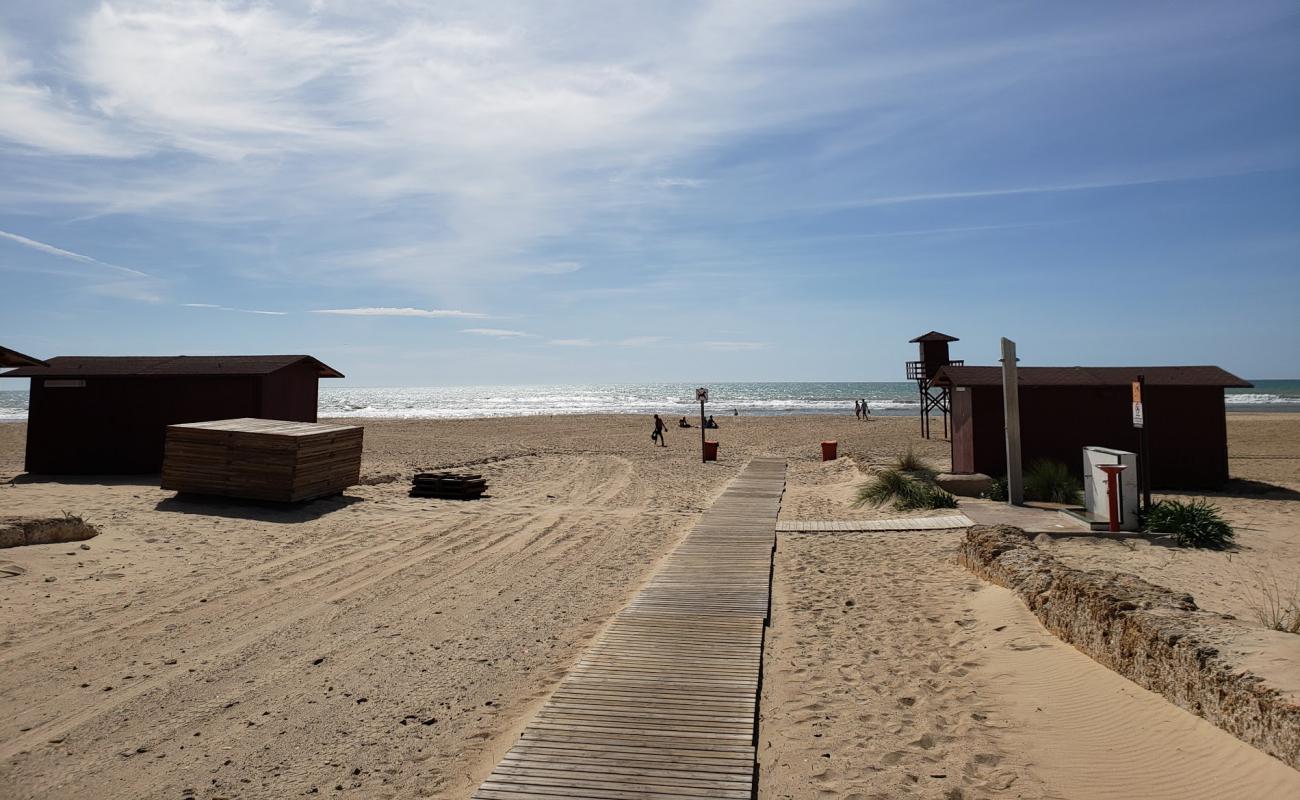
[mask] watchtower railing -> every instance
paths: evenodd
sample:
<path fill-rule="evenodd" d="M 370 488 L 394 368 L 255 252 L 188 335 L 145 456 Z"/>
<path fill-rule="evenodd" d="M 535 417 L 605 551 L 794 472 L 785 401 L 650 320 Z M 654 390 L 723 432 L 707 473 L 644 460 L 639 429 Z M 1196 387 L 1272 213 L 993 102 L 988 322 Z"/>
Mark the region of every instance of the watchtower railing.
<path fill-rule="evenodd" d="M 926 369 L 927 363 L 923 361 L 910 361 L 906 363 L 907 377 L 910 380 L 925 381 L 933 376 L 927 374 Z M 964 366 L 964 360 L 949 360 L 936 365 L 935 368 L 946 366 Z"/>

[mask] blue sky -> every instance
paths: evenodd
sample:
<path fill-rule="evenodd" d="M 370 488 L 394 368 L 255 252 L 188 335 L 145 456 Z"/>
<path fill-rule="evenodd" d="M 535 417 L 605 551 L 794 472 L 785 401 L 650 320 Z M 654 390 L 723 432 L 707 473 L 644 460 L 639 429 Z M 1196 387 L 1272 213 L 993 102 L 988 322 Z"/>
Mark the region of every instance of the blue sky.
<path fill-rule="evenodd" d="M 1016 339 L 1025 364 L 1215 363 L 1251 378 L 1300 376 L 1300 11 L 1294 3 L 724 2 L 537 3 L 445 2 L 51 2 L 0 5 L 0 343 L 35 355 L 301 352 L 316 354 L 361 386 L 655 380 L 899 380 L 913 336 L 934 328 L 961 337 L 953 356 L 991 364 L 1001 335 Z"/>

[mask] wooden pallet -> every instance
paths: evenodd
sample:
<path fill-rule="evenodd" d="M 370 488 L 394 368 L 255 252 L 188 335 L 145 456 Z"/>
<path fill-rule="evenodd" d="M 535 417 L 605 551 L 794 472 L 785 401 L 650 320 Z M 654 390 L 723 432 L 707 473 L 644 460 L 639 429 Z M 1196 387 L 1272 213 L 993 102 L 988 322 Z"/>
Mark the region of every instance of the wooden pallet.
<path fill-rule="evenodd" d="M 572 669 L 473 797 L 479 800 L 523 800 L 659 798 L 751 798 L 754 787 L 758 697 L 761 675 L 764 629 L 769 615 L 775 524 L 785 483 L 784 459 L 755 458 L 729 486 L 681 544 L 665 560 L 644 589 L 615 618 L 593 646 Z"/>
<path fill-rule="evenodd" d="M 450 499 L 479 499 L 486 490 L 487 482 L 482 475 L 474 473 L 452 473 L 448 472 L 430 473 L 416 473 L 409 495 L 413 497 L 426 497 Z"/>
<path fill-rule="evenodd" d="M 363 428 L 356 426 L 246 418 L 172 425 L 167 428 L 160 488 L 182 492 L 261 500 L 295 502 L 336 494 L 359 482 L 363 435 Z"/>

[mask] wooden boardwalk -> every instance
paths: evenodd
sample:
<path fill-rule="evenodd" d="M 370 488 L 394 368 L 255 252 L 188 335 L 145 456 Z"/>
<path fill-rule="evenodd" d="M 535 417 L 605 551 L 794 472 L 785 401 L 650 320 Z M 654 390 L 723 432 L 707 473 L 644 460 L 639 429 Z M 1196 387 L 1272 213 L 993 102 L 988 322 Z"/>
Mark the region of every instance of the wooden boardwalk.
<path fill-rule="evenodd" d="M 952 514 L 943 516 L 902 518 L 879 520 L 804 520 L 782 521 L 776 524 L 777 532 L 842 532 L 875 531 L 938 530 L 970 527 L 975 523 L 963 514 Z"/>
<path fill-rule="evenodd" d="M 764 628 L 769 616 L 776 520 L 785 483 L 785 459 L 756 458 L 735 478 L 701 520 L 566 677 L 473 797 L 482 800 L 631 799 L 752 798 L 756 766 L 757 699 L 760 685 Z"/>

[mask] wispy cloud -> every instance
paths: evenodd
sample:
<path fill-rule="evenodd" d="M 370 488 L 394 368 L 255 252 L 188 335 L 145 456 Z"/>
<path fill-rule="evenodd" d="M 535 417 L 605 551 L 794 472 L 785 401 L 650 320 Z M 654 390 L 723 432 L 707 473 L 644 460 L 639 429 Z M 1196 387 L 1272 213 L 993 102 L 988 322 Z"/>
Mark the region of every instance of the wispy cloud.
<path fill-rule="evenodd" d="M 560 339 L 554 339 L 548 340 L 547 344 L 554 346 L 569 347 L 593 347 L 597 345 L 596 341 L 586 338 L 564 338 Z"/>
<path fill-rule="evenodd" d="M 360 307 L 358 308 L 323 309 L 313 309 L 311 313 L 350 316 L 422 317 L 427 318 L 485 318 L 489 316 L 482 313 L 443 309 L 425 309 L 406 307 Z"/>
<path fill-rule="evenodd" d="M 1252 174 L 1275 169 L 1253 166 L 1243 169 L 1194 171 L 1189 173 L 1152 176 L 1135 176 L 1086 182 L 1051 184 L 1028 186 L 907 194 L 846 201 L 833 206 L 839 208 L 884 206 L 936 201 L 990 198 L 1008 196 L 1078 192 L 1214 179 Z"/>
<path fill-rule="evenodd" d="M 208 309 L 249 314 L 275 316 L 285 316 L 288 312 L 277 311 L 245 309 L 205 303 L 185 303 L 181 306 L 192 308 Z"/>
<path fill-rule="evenodd" d="M 575 261 L 558 261 L 547 263 L 528 266 L 523 268 L 523 272 L 544 275 L 555 275 L 568 274 L 579 271 L 582 267 L 581 262 Z"/>
<path fill-rule="evenodd" d="M 461 329 L 461 333 L 498 338 L 509 338 L 530 337 L 534 334 L 516 330 L 492 328 L 468 328 L 466 329 Z"/>
<path fill-rule="evenodd" d="M 12 241 L 25 247 L 58 257 L 88 264 L 96 265 L 138 277 L 148 277 L 147 273 L 133 269 L 105 262 L 95 258 L 61 248 L 7 231 L 0 230 L 0 237 Z"/>
<path fill-rule="evenodd" d="M 615 343 L 623 347 L 648 347 L 665 341 L 665 337 L 661 336 L 638 336 L 621 339 Z"/>
<path fill-rule="evenodd" d="M 677 177 L 661 177 L 655 180 L 655 185 L 661 188 L 700 188 L 705 185 L 706 181 L 697 178 Z"/>

